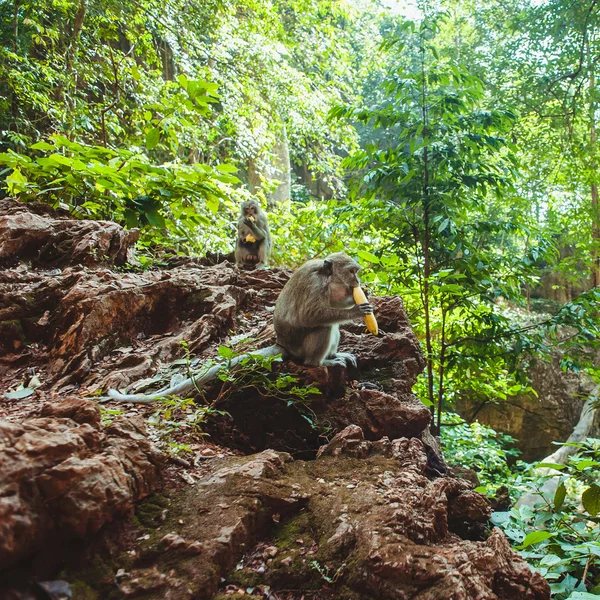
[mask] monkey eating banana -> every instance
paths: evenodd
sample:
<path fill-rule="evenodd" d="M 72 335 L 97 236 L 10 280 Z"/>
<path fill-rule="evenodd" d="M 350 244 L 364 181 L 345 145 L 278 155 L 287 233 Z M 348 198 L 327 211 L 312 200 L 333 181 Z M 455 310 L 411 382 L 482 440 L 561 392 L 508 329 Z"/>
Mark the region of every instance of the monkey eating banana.
<path fill-rule="evenodd" d="M 338 352 L 340 337 L 339 325 L 374 313 L 372 305 L 365 300 L 359 304 L 355 303 L 354 290 L 359 287 L 358 273 L 362 267 L 342 251 L 321 259 L 310 260 L 296 270 L 285 285 L 276 303 L 273 320 L 276 337 L 275 345 L 235 357 L 229 363 L 229 369 L 249 356 L 275 356 L 281 353 L 284 359 L 292 359 L 296 362 L 308 366 L 357 366 L 354 354 Z M 215 365 L 197 377 L 187 379 L 178 384 L 149 395 L 123 394 L 115 390 L 108 390 L 108 398 L 127 402 L 150 403 L 159 398 L 171 395 L 182 395 L 193 391 L 197 387 L 216 379 L 224 365 Z"/>

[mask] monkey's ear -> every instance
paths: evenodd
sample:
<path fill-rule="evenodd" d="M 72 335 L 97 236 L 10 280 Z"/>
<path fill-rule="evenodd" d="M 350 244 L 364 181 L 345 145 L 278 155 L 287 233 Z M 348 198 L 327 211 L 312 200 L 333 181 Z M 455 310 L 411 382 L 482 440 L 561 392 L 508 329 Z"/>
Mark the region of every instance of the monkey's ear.
<path fill-rule="evenodd" d="M 327 275 L 331 275 L 333 271 L 333 261 L 329 259 L 324 259 L 323 264 L 323 272 Z"/>

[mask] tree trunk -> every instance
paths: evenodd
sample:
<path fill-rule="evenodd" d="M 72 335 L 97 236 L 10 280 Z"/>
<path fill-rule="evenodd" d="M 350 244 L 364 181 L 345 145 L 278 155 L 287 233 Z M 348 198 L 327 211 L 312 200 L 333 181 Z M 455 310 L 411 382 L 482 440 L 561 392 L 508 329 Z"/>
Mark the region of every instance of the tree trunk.
<path fill-rule="evenodd" d="M 591 223 L 592 227 L 591 274 L 591 286 L 596 287 L 600 286 L 600 208 L 598 194 L 598 188 L 596 171 L 598 167 L 597 162 L 597 140 L 595 122 L 596 114 L 594 62 L 590 60 L 589 42 L 588 44 L 589 78 L 589 101 L 590 139 L 591 167 L 592 179 L 590 183 L 591 189 Z"/>
<path fill-rule="evenodd" d="M 261 187 L 263 179 L 279 182 L 277 186 L 272 192 L 267 195 L 267 206 L 271 209 L 280 204 L 286 203 L 290 200 L 291 188 L 291 170 L 288 139 L 285 125 L 282 125 L 281 134 L 278 140 L 268 155 L 248 160 L 248 183 L 252 193 Z"/>

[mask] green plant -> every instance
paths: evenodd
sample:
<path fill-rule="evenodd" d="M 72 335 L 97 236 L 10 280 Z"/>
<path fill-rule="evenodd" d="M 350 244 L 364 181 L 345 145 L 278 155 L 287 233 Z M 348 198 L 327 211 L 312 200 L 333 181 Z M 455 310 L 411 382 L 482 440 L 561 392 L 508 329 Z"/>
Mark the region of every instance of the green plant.
<path fill-rule="evenodd" d="M 108 409 L 103 406 L 100 406 L 101 423 L 102 427 L 107 427 L 113 423 L 114 417 L 121 416 L 124 411 L 120 409 Z"/>
<path fill-rule="evenodd" d="M 212 415 L 227 415 L 224 411 L 216 409 L 213 405 L 199 406 L 190 398 L 181 398 L 177 396 L 170 396 L 156 400 L 156 410 L 148 419 L 149 424 L 155 428 L 161 441 L 166 444 L 167 450 L 170 454 L 176 455 L 182 452 L 191 452 L 189 445 L 177 442 L 175 438 L 176 434 L 182 432 L 188 435 L 205 436 L 202 427 Z"/>
<path fill-rule="evenodd" d="M 526 494 L 535 494 L 538 499 L 532 508 L 526 504 L 506 512 L 494 513 L 492 521 L 501 528 L 527 561 L 538 569 L 544 577 L 550 581 L 553 597 L 559 600 L 590 600 L 600 593 L 600 440 L 588 438 L 584 443 L 574 445 L 580 450 L 571 457 L 566 465 L 541 463 L 530 465 L 510 481 L 510 490 L 515 500 Z"/>
<path fill-rule="evenodd" d="M 33 157 L 10 150 L 0 155 L 0 163 L 7 166 L 5 183 L 8 193 L 25 201 L 41 200 L 53 205 L 64 205 L 76 216 L 84 218 L 109 219 L 130 227 L 144 227 L 143 243 L 174 245 L 180 249 L 206 250 L 209 243 L 224 250 L 228 241 L 223 239 L 222 231 L 232 219 L 236 203 L 229 198 L 235 195 L 231 186 L 239 181 L 231 174 L 237 170 L 228 164 L 213 166 L 198 163 L 189 165 L 175 161 L 159 164 L 154 163 L 141 147 L 136 150 L 107 148 L 74 142 L 61 135 L 55 134 L 48 141 L 35 143 L 29 148 L 38 154 Z"/>
<path fill-rule="evenodd" d="M 309 406 L 312 396 L 321 394 L 320 390 L 313 386 L 297 386 L 298 378 L 292 374 L 281 372 L 273 373 L 273 363 L 281 361 L 281 356 L 264 357 L 257 355 L 249 355 L 244 358 L 232 368 L 229 367 L 231 360 L 240 354 L 225 346 L 221 346 L 218 351 L 219 356 L 226 360 L 218 377 L 224 384 L 213 402 L 213 406 L 224 403 L 232 393 L 244 389 L 254 388 L 263 396 L 279 399 L 285 402 L 288 407 L 294 407 L 312 427 L 316 427 L 314 413 Z"/>
<path fill-rule="evenodd" d="M 478 490 L 489 495 L 493 494 L 497 487 L 505 484 L 511 473 L 508 463 L 509 459 L 518 457 L 519 451 L 509 447 L 517 441 L 511 436 L 497 432 L 493 429 L 477 422 L 468 423 L 455 413 L 445 413 L 443 419 L 441 439 L 444 455 L 451 465 L 467 467 L 476 471 L 482 485 Z"/>

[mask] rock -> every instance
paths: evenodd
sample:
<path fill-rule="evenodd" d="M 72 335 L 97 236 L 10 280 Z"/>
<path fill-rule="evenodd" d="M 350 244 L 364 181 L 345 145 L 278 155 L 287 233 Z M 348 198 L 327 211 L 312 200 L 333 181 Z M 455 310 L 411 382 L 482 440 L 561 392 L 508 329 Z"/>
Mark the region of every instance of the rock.
<path fill-rule="evenodd" d="M 560 366 L 561 355 L 554 353 L 550 362 L 539 360 L 529 368 L 528 373 L 531 379 L 531 385 L 538 394 L 518 395 L 498 404 L 487 403 L 482 407 L 480 402 L 472 404 L 463 396 L 457 406 L 457 412 L 468 421 L 475 418 L 482 423 L 516 438 L 516 445 L 522 452 L 521 459 L 529 462 L 539 460 L 556 450 L 553 441 L 566 441 L 579 420 L 585 399 L 592 391 L 593 385 L 579 374 L 563 371 Z M 590 435 L 597 437 L 600 435 L 600 415 Z M 600 356 L 597 361 L 600 366 Z"/>
<path fill-rule="evenodd" d="M 56 405 L 43 407 L 41 417 L 31 419 L 22 424 L 15 424 L 0 420 L 0 569 L 8 567 L 38 551 L 46 551 L 67 541 L 94 533 L 116 517 L 131 511 L 136 501 L 146 496 L 159 482 L 160 457 L 146 437 L 142 424 L 124 418 L 103 431 L 100 426 L 99 408 L 93 402 L 68 398 Z"/>
<path fill-rule="evenodd" d="M 396 397 L 383 392 L 367 390 L 361 390 L 339 400 L 335 400 L 327 407 L 324 417 L 337 428 L 345 427 L 349 423 L 355 424 L 364 431 L 365 437 L 370 440 L 377 440 L 385 436 L 391 439 L 406 437 L 418 436 L 428 425 L 431 419 L 431 413 L 422 403 L 415 398 L 407 398 L 402 401 Z"/>
<path fill-rule="evenodd" d="M 78 220 L 67 217 L 64 211 L 54 211 L 49 206 L 24 204 L 8 199 L 0 200 L 0 262 L 7 264 L 18 261 L 30 261 L 36 267 L 58 266 L 62 267 L 73 264 L 93 265 L 102 264 L 112 264 L 121 265 L 134 256 L 130 251 L 139 238 L 140 231 L 136 229 L 125 230 L 116 223 L 107 221 Z"/>
<path fill-rule="evenodd" d="M 221 576 L 236 563 L 242 553 L 273 525 L 273 516 L 277 514 L 285 516 L 297 511 L 306 504 L 306 497 L 293 489 L 290 483 L 280 480 L 286 465 L 292 458 L 288 455 L 272 451 L 266 451 L 252 456 L 226 459 L 224 464 L 194 486 L 185 488 L 173 501 L 171 512 L 181 517 L 177 535 L 172 533 L 163 537 L 152 531 L 146 556 L 156 556 L 155 572 L 162 572 L 173 566 L 173 580 L 188 582 L 189 594 L 179 590 L 177 598 L 190 598 L 209 599 L 216 592 Z M 133 579 L 143 579 L 148 568 L 144 567 L 131 570 Z M 277 548 L 271 546 L 264 551 L 270 556 L 277 555 Z M 136 592 L 140 597 L 147 597 L 138 588 Z M 188 545 L 187 540 L 196 540 Z"/>
<path fill-rule="evenodd" d="M 211 598 L 218 590 L 239 589 L 267 587 L 277 596 L 277 590 L 294 588 L 299 596 L 314 591 L 315 572 L 311 555 L 332 581 L 327 585 L 333 597 L 365 597 L 386 600 L 419 599 L 550 600 L 549 585 L 514 552 L 497 528 L 487 540 L 480 527 L 489 520 L 490 508 L 486 498 L 472 491 L 470 483 L 452 476 L 430 480 L 422 474 L 428 458 L 424 444 L 416 438 L 391 441 L 392 457 L 376 453 L 382 444 L 365 440 L 358 428 L 349 425 L 322 450 L 317 461 L 291 461 L 289 456 L 268 451 L 249 457 L 233 457 L 195 486 L 174 499 L 170 510 L 183 516 L 184 525 L 178 534 L 185 539 L 197 539 L 203 550 L 189 559 L 170 548 L 155 555 L 157 573 L 172 565 L 171 580 L 189 582 L 191 588 L 185 592 L 178 588 L 176 598 Z M 274 513 L 284 511 L 280 523 L 272 521 Z M 263 561 L 276 556 L 268 565 Z M 477 540 L 467 538 L 479 533 Z M 219 503 L 227 508 L 218 510 Z"/>
<path fill-rule="evenodd" d="M 365 458 L 369 453 L 369 444 L 365 442 L 362 429 L 356 425 L 349 425 L 335 436 L 327 445 L 320 447 L 317 454 L 317 458 L 328 455 L 333 456 L 338 456 L 342 454 L 359 458 Z"/>

